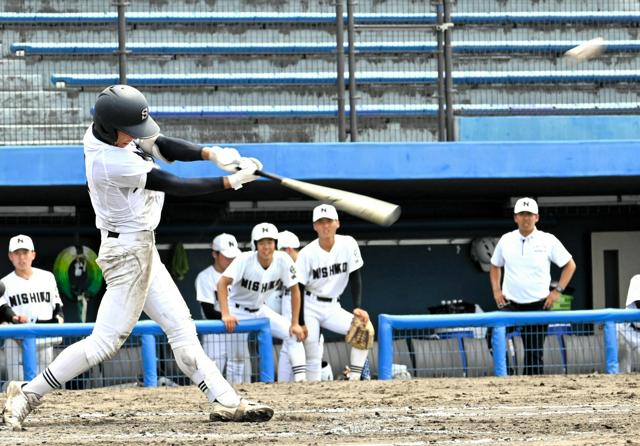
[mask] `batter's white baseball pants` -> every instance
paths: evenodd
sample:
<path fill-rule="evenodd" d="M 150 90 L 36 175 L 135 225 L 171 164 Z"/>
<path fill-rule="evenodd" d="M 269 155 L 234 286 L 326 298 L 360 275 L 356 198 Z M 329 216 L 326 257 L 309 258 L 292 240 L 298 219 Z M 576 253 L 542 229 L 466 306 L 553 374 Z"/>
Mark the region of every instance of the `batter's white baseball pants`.
<path fill-rule="evenodd" d="M 143 231 L 109 238 L 104 230 L 97 263 L 101 268 L 108 287 L 99 306 L 95 326 L 91 335 L 65 349 L 47 369 L 24 388 L 25 391 L 45 394 L 95 365 L 113 356 L 126 340 L 143 311 L 153 320 L 158 323 L 166 334 L 179 367 L 207 396 L 210 401 L 218 400 L 224 405 L 237 405 L 240 399 L 231 386 L 223 377 L 213 361 L 206 355 L 197 337 L 196 330 L 188 308 L 176 285 L 161 260 L 155 246 L 155 237 L 153 231 Z"/>

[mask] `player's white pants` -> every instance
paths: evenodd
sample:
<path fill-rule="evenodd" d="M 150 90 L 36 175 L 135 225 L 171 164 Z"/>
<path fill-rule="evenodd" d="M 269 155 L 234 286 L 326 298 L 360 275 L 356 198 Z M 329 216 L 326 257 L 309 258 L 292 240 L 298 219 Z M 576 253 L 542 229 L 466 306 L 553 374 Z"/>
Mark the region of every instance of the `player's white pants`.
<path fill-rule="evenodd" d="M 322 346 L 320 340 L 320 328 L 322 327 L 339 334 L 346 335 L 350 327 L 354 315 L 342 308 L 338 301 L 328 302 L 324 302 L 318 301 L 314 295 L 305 295 L 304 304 L 304 317 L 308 332 L 308 336 L 304 343 L 307 357 L 307 381 L 320 381 L 321 376 Z M 361 371 L 367 358 L 368 351 L 354 348 L 351 348 L 350 357 L 350 364 L 352 369 Z M 358 373 L 349 379 L 359 378 Z"/>
<path fill-rule="evenodd" d="M 166 334 L 179 367 L 207 396 L 210 401 L 217 399 L 224 404 L 234 405 L 239 403 L 239 398 L 231 386 L 223 377 L 213 361 L 206 355 L 200 343 L 188 308 L 178 289 L 156 251 L 154 232 L 144 231 L 131 234 L 122 234 L 117 238 L 106 237 L 104 233 L 97 262 L 108 286 L 100 304 L 94 329 L 90 336 L 70 346 L 61 353 L 45 371 L 28 384 L 25 390 L 41 394 L 47 393 L 93 366 L 113 356 L 127 339 L 143 310 L 152 319 L 159 324 Z"/>
<path fill-rule="evenodd" d="M 249 333 L 232 333 L 230 334 L 207 334 L 203 335 L 203 347 L 206 353 L 217 365 L 220 370 L 224 372 L 226 379 L 232 384 L 238 384 L 251 382 L 251 361 L 248 343 Z"/>
<path fill-rule="evenodd" d="M 280 351 L 278 360 L 277 381 L 280 382 L 294 382 L 293 370 L 289 358 L 289 353 L 288 344 L 283 343 Z M 291 321 L 291 297 L 290 293 L 285 293 L 281 299 L 281 313 L 287 320 Z M 321 335 L 320 340 L 321 358 L 323 353 L 324 339 Z M 274 308 L 270 305 L 271 308 Z"/>
<path fill-rule="evenodd" d="M 5 339 L 4 348 L 7 376 L 7 381 L 24 381 L 22 344 L 20 340 L 10 339 Z M 42 338 L 36 340 L 37 362 L 37 369 L 38 373 L 42 372 L 53 360 L 53 345 L 61 342 L 62 338 Z"/>
<path fill-rule="evenodd" d="M 244 305 L 237 306 L 234 301 L 229 299 L 229 311 L 241 321 L 243 320 L 261 318 L 268 318 L 270 322 L 270 328 L 273 337 L 283 340 L 283 349 L 285 345 L 288 352 L 290 363 L 294 373 L 294 381 L 302 381 L 306 379 L 305 368 L 305 350 L 302 342 L 298 342 L 297 339 L 289 334 L 289 330 L 291 325 L 291 318 L 287 319 L 282 315 L 277 313 L 267 306 L 263 304 L 257 311 L 253 312 L 246 311 Z"/>

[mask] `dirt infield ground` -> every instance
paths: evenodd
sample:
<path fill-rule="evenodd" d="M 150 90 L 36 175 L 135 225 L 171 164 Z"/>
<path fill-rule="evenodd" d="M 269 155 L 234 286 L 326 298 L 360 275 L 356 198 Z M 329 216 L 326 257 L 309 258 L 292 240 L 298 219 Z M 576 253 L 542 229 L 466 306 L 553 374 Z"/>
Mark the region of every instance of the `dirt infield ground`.
<path fill-rule="evenodd" d="M 207 404 L 196 387 L 108 389 L 58 392 L 48 396 L 42 407 L 28 418 L 23 432 L 1 431 L 0 444 L 93 445 L 324 445 L 529 445 L 640 445 L 640 375 L 590 375 L 585 376 L 562 376 L 462 379 L 426 379 L 407 381 L 374 381 L 351 384 L 343 381 L 322 383 L 268 385 L 259 383 L 239 386 L 240 390 L 250 397 L 273 405 L 276 410 L 273 420 L 267 423 L 210 423 L 207 416 Z"/>

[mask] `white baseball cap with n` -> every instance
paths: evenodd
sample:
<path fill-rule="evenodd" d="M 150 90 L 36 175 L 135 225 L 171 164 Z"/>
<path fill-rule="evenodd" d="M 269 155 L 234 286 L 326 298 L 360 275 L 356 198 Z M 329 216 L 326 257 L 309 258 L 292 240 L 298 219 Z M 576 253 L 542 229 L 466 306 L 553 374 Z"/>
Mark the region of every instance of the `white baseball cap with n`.
<path fill-rule="evenodd" d="M 218 252 L 224 256 L 228 258 L 232 259 L 238 256 L 241 252 L 238 246 L 237 240 L 232 234 L 222 233 L 215 237 L 212 242 L 212 250 Z"/>
<path fill-rule="evenodd" d="M 331 205 L 327 204 L 323 204 L 314 208 L 313 213 L 313 223 L 323 218 L 326 218 L 334 220 L 339 220 L 337 211 L 335 207 Z"/>
<path fill-rule="evenodd" d="M 514 207 L 514 215 L 523 212 L 529 212 L 533 214 L 538 214 L 538 207 L 537 203 L 534 199 L 527 197 L 522 198 L 518 199 Z"/>
<path fill-rule="evenodd" d="M 34 245 L 32 239 L 28 236 L 20 234 L 15 236 L 10 239 L 9 246 L 9 252 L 13 252 L 20 249 L 25 249 L 30 251 L 34 251 Z"/>
<path fill-rule="evenodd" d="M 293 233 L 289 231 L 283 231 L 278 234 L 278 249 L 292 248 L 296 248 L 294 249 L 300 248 L 300 242 L 298 237 Z"/>

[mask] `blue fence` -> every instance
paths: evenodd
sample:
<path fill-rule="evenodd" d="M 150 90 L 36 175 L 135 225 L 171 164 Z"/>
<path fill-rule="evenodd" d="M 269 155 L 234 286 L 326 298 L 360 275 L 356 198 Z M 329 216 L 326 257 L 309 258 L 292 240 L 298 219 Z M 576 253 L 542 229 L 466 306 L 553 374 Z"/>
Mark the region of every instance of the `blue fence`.
<path fill-rule="evenodd" d="M 33 379 L 37 373 L 37 363 L 36 338 L 40 338 L 60 336 L 86 336 L 91 333 L 95 324 L 91 323 L 70 323 L 66 324 L 41 324 L 3 325 L 0 329 L 0 339 L 9 338 L 22 339 L 24 376 L 27 381 Z M 165 334 L 159 325 L 152 321 L 141 321 L 136 324 L 131 335 L 140 337 L 144 385 L 148 387 L 156 387 L 158 383 L 157 368 L 158 370 L 157 343 L 156 336 Z M 268 319 L 243 320 L 237 327 L 237 332 L 256 332 L 259 355 L 259 382 L 274 382 L 273 343 Z M 220 321 L 195 321 L 197 333 L 225 333 L 224 324 Z"/>
<path fill-rule="evenodd" d="M 492 312 L 476 314 L 428 315 L 412 315 L 396 316 L 384 314 L 378 316 L 379 379 L 391 380 L 394 354 L 394 330 L 447 329 L 460 329 L 466 327 L 492 327 L 491 345 L 493 352 L 493 368 L 496 376 L 506 376 L 508 368 L 507 363 L 507 328 L 519 325 L 548 324 L 585 324 L 590 323 L 603 325 L 604 352 L 605 372 L 610 373 L 618 373 L 618 342 L 617 323 L 640 321 L 640 310 L 605 309 L 601 310 L 542 312 Z"/>

